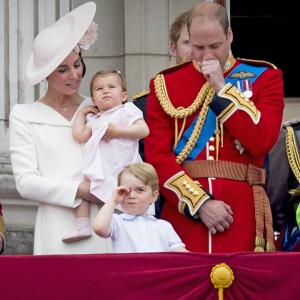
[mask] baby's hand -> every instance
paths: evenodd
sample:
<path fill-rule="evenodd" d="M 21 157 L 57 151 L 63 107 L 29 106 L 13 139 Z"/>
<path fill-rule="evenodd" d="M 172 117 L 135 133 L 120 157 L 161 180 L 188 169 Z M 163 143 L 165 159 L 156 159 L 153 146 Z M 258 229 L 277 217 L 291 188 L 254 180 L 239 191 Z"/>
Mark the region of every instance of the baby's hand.
<path fill-rule="evenodd" d="M 97 113 L 99 112 L 97 107 L 92 105 L 88 106 L 87 106 L 79 110 L 79 113 L 83 114 L 85 116 L 90 113 L 98 114 Z"/>
<path fill-rule="evenodd" d="M 108 142 L 114 138 L 116 138 L 120 137 L 120 134 L 122 129 L 123 128 L 118 125 L 113 123 L 109 123 L 108 127 L 103 137 L 103 139 L 107 142 Z"/>

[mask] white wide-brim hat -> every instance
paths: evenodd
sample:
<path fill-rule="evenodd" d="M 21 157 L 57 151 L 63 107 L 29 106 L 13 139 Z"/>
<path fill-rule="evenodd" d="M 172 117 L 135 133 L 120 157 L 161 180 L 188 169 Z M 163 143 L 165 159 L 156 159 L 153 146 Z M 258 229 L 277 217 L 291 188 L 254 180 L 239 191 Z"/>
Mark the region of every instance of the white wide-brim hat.
<path fill-rule="evenodd" d="M 79 42 L 92 22 L 96 11 L 96 4 L 93 2 L 88 2 L 76 8 L 64 16 L 51 26 L 41 31 L 36 37 L 33 44 L 33 50 L 26 67 L 25 80 L 30 85 L 34 85 L 40 82 L 49 76 L 63 61 L 71 52 Z"/>

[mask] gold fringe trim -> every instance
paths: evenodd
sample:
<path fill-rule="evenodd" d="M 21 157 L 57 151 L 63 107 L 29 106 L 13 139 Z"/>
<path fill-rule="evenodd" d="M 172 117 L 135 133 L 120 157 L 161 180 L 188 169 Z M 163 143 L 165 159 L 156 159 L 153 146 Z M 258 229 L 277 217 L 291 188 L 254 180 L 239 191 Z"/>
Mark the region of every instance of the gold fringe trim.
<path fill-rule="evenodd" d="M 264 238 L 260 236 L 256 236 L 255 241 L 255 247 L 254 251 L 257 252 L 264 252 L 265 244 L 265 240 Z"/>
<path fill-rule="evenodd" d="M 272 243 L 268 242 L 266 244 L 266 251 L 270 252 L 274 252 L 275 250 L 275 245 L 274 245 L 272 241 Z"/>

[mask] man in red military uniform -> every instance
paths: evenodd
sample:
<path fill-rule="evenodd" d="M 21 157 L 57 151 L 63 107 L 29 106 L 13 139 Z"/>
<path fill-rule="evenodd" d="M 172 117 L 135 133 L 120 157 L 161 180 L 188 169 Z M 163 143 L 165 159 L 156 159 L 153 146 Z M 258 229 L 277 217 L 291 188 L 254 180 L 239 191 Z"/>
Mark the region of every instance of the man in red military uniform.
<path fill-rule="evenodd" d="M 162 71 L 151 80 L 146 112 L 150 134 L 145 140 L 145 151 L 146 161 L 154 165 L 159 175 L 161 192 L 166 199 L 162 211 L 161 217 L 170 221 L 190 251 L 215 253 L 226 252 L 274 250 L 271 211 L 264 187 L 266 174 L 263 165 L 265 157 L 277 140 L 281 126 L 284 98 L 282 72 L 273 65 L 267 62 L 243 60 L 234 58 L 230 49 L 233 35 L 225 8 L 217 3 L 202 2 L 194 7 L 188 21 L 188 25 L 194 60 Z"/>

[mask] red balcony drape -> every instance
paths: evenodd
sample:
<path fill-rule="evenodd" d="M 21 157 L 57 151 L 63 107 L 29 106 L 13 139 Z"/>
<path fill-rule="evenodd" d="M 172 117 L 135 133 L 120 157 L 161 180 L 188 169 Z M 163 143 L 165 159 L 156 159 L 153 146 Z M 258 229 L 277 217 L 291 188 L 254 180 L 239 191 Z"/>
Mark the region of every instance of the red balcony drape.
<path fill-rule="evenodd" d="M 45 300 L 52 299 L 58 300 L 115 299 L 133 300 L 162 299 L 166 300 L 183 299 L 195 299 L 218 300 L 218 291 L 213 285 L 210 278 L 211 271 L 216 265 L 224 263 L 232 270 L 234 278 L 232 284 L 223 290 L 223 299 L 243 300 L 270 299 L 299 299 L 299 280 L 300 254 L 279 252 L 267 253 L 246 253 L 221 254 L 179 253 L 104 254 L 86 255 L 3 256 L 0 257 L 0 300 L 15 299 Z"/>

